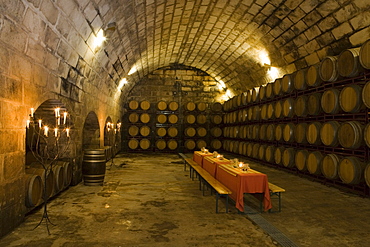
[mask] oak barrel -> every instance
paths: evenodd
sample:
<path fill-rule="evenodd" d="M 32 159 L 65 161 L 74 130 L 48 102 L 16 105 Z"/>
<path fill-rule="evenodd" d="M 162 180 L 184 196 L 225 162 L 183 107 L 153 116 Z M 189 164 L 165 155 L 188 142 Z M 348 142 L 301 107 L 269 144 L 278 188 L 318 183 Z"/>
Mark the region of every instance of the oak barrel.
<path fill-rule="evenodd" d="M 216 102 L 211 105 L 211 110 L 214 112 L 222 112 L 223 106 L 222 108 L 222 104 L 220 102 Z"/>
<path fill-rule="evenodd" d="M 363 132 L 364 140 L 368 148 L 369 147 L 370 149 L 370 123 L 368 123 L 365 127 Z"/>
<path fill-rule="evenodd" d="M 293 83 L 294 78 L 294 74 L 285 74 L 282 79 L 281 82 L 281 89 L 283 93 L 288 94 L 292 92 L 294 88 L 294 81 Z"/>
<path fill-rule="evenodd" d="M 321 106 L 324 112 L 330 114 L 334 114 L 338 113 L 340 109 L 339 102 L 339 90 L 334 88 L 326 90 L 322 95 L 321 100 Z"/>
<path fill-rule="evenodd" d="M 143 123 L 148 123 L 150 120 L 150 115 L 147 113 L 142 113 L 140 116 L 140 121 Z"/>
<path fill-rule="evenodd" d="M 54 189 L 53 194 L 55 195 L 64 189 L 64 168 L 61 166 L 54 164 L 52 165 L 52 169 L 54 177 Z"/>
<path fill-rule="evenodd" d="M 294 115 L 294 100 L 292 98 L 288 98 L 283 101 L 283 116 L 286 117 L 293 117 Z"/>
<path fill-rule="evenodd" d="M 274 154 L 274 160 L 276 164 L 281 165 L 282 163 L 282 159 L 285 148 L 284 146 L 278 146 L 280 147 L 276 147 Z"/>
<path fill-rule="evenodd" d="M 133 150 L 137 149 L 139 145 L 139 141 L 136 139 L 130 139 L 128 142 L 128 147 Z"/>
<path fill-rule="evenodd" d="M 275 146 L 271 145 L 270 145 L 266 147 L 265 154 L 265 160 L 268 162 L 273 163 L 274 161 Z"/>
<path fill-rule="evenodd" d="M 307 88 L 306 77 L 306 69 L 301 69 L 296 72 L 294 76 L 294 88 L 297 90 L 305 90 Z"/>
<path fill-rule="evenodd" d="M 363 44 L 362 45 L 359 54 L 359 61 L 363 68 L 368 69 L 370 69 L 370 40 L 368 40 Z"/>
<path fill-rule="evenodd" d="M 157 104 L 157 109 L 161 111 L 163 111 L 167 109 L 167 103 L 164 101 L 159 101 Z"/>
<path fill-rule="evenodd" d="M 179 104 L 175 101 L 171 101 L 168 105 L 168 107 L 170 111 L 174 111 L 178 110 L 179 106 Z M 221 108 L 222 110 L 222 105 Z"/>
<path fill-rule="evenodd" d="M 277 101 L 276 103 L 275 101 L 274 110 L 274 114 L 276 118 L 280 118 L 282 117 L 283 107 L 282 103 L 281 101 Z"/>
<path fill-rule="evenodd" d="M 353 156 L 342 158 L 339 164 L 338 172 L 339 176 L 342 181 L 343 182 L 347 184 L 358 184 L 364 181 L 364 175 L 365 163 L 363 162 L 358 158 Z"/>
<path fill-rule="evenodd" d="M 320 64 L 314 64 L 316 65 L 312 65 L 307 69 L 306 74 L 306 82 L 309 87 L 316 87 L 322 84 L 322 80 L 320 76 L 319 71 Z"/>
<path fill-rule="evenodd" d="M 283 140 L 284 124 L 278 124 L 277 126 L 276 124 L 275 133 L 275 140 L 277 141 L 281 141 Z"/>
<path fill-rule="evenodd" d="M 161 127 L 159 128 L 157 128 L 156 133 L 158 136 L 162 137 L 166 135 L 167 134 L 167 130 L 165 128 Z"/>
<path fill-rule="evenodd" d="M 275 117 L 274 112 L 274 105 L 271 103 L 270 102 L 267 106 L 267 119 L 273 119 Z"/>
<path fill-rule="evenodd" d="M 150 140 L 145 138 L 143 139 L 141 139 L 139 143 L 140 148 L 144 150 L 147 150 L 150 146 Z"/>
<path fill-rule="evenodd" d="M 338 177 L 338 167 L 340 159 L 339 158 L 336 154 L 331 153 L 326 155 L 325 155 L 322 161 L 322 167 L 321 165 L 322 173 L 326 178 L 331 179 L 337 179 Z"/>
<path fill-rule="evenodd" d="M 188 124 L 194 124 L 196 120 L 196 117 L 194 115 L 190 114 L 191 115 L 186 115 L 185 118 L 185 122 Z"/>
<path fill-rule="evenodd" d="M 252 102 L 258 102 L 259 100 L 259 87 L 254 87 L 252 90 Z"/>
<path fill-rule="evenodd" d="M 25 201 L 26 207 L 34 207 L 40 204 L 43 193 L 43 183 L 41 178 L 40 175 L 34 174 L 26 174 L 26 180 L 25 178 L 26 184 Z"/>
<path fill-rule="evenodd" d="M 164 150 L 165 149 L 167 145 L 165 140 L 161 139 L 159 139 L 158 141 L 157 139 L 155 146 L 156 144 L 156 148 L 160 150 Z"/>
<path fill-rule="evenodd" d="M 140 103 L 140 107 L 142 110 L 146 110 L 150 109 L 150 102 L 145 100 L 141 102 Z"/>
<path fill-rule="evenodd" d="M 221 149 L 222 145 L 221 141 L 217 139 L 213 139 L 211 142 L 211 148 L 215 150 L 217 150 Z"/>
<path fill-rule="evenodd" d="M 211 118 L 211 122 L 215 124 L 217 124 L 217 125 L 222 123 L 222 116 L 220 115 L 212 115 Z"/>
<path fill-rule="evenodd" d="M 356 121 L 349 121 L 341 124 L 338 131 L 338 140 L 341 146 L 345 148 L 356 149 L 363 145 L 364 143 L 363 131 L 364 129 L 363 125 L 360 122 Z"/>
<path fill-rule="evenodd" d="M 298 150 L 295 155 L 295 165 L 299 171 L 306 171 L 307 169 L 307 164 L 306 166 L 307 160 L 309 153 L 307 150 L 303 149 L 299 150 Z"/>
<path fill-rule="evenodd" d="M 178 116 L 174 114 L 170 114 L 168 117 L 168 122 L 171 124 L 176 124 L 178 121 Z"/>
<path fill-rule="evenodd" d="M 307 163 L 306 161 L 307 168 L 310 174 L 317 175 L 321 174 L 321 171 L 322 161 L 324 157 L 322 153 L 319 151 L 310 152 L 307 158 Z"/>
<path fill-rule="evenodd" d="M 197 103 L 197 109 L 200 111 L 205 111 L 207 107 L 206 103 L 202 102 L 198 102 L 200 103 Z"/>
<path fill-rule="evenodd" d="M 267 104 L 263 104 L 261 108 L 261 112 L 260 116 L 262 120 L 266 120 L 268 119 L 267 116 L 267 109 L 268 105 Z"/>
<path fill-rule="evenodd" d="M 139 131 L 139 128 L 137 126 L 133 125 L 131 125 L 128 130 L 128 132 L 130 136 L 134 136 L 138 135 Z"/>
<path fill-rule="evenodd" d="M 49 198 L 53 195 L 55 187 L 55 184 L 53 171 L 48 168 L 46 169 L 45 170 L 41 163 L 35 162 L 34 162 L 30 164 L 30 168 L 26 168 L 26 174 L 38 175 L 41 178 L 43 187 L 42 195 L 42 199 L 44 200 Z"/>
<path fill-rule="evenodd" d="M 222 134 L 222 129 L 218 127 L 214 127 L 210 130 L 210 134 L 214 137 L 220 137 Z"/>
<path fill-rule="evenodd" d="M 70 185 L 72 181 L 73 171 L 73 167 L 71 163 L 67 161 L 57 161 L 56 160 L 55 165 L 64 167 L 64 188 L 66 188 Z"/>
<path fill-rule="evenodd" d="M 170 127 L 169 129 L 168 127 L 167 133 L 168 131 L 168 136 L 172 137 L 176 137 L 178 134 L 178 129 L 175 127 Z"/>
<path fill-rule="evenodd" d="M 134 110 L 136 110 L 139 106 L 139 105 L 138 101 L 134 100 L 131 100 L 128 105 L 129 107 L 129 109 Z"/>
<path fill-rule="evenodd" d="M 266 133 L 266 139 L 269 141 L 274 141 L 275 139 L 275 130 L 276 126 L 274 124 L 270 124 L 267 126 Z"/>
<path fill-rule="evenodd" d="M 266 124 L 262 124 L 261 126 L 260 124 L 259 135 L 259 139 L 262 140 L 266 140 L 267 138 L 266 133 L 268 125 Z"/>
<path fill-rule="evenodd" d="M 167 116 L 163 114 L 159 114 L 158 116 L 157 114 L 157 122 L 162 124 L 166 122 L 167 120 Z"/>
<path fill-rule="evenodd" d="M 185 105 L 185 109 L 188 111 L 194 111 L 196 108 L 196 104 L 192 102 L 187 102 Z"/>
<path fill-rule="evenodd" d="M 281 93 L 281 80 L 283 79 L 279 78 L 277 80 L 276 78 L 274 82 L 273 91 L 275 96 L 279 96 Z"/>
<path fill-rule="evenodd" d="M 322 111 L 321 104 L 321 100 L 322 94 L 320 93 L 315 93 L 310 95 L 309 94 L 307 101 L 307 110 L 309 115 L 319 115 Z"/>
<path fill-rule="evenodd" d="M 255 120 L 260 120 L 261 109 L 260 106 L 257 105 L 252 108 L 253 110 L 251 111 L 253 111 L 252 115 L 252 119 Z"/>
<path fill-rule="evenodd" d="M 368 187 L 370 187 L 370 163 L 368 163 L 365 168 L 364 173 L 364 175 L 365 181 Z"/>
<path fill-rule="evenodd" d="M 339 102 L 341 109 L 345 112 L 354 113 L 358 112 L 362 109 L 363 109 L 365 105 L 364 105 L 361 96 L 362 98 L 362 89 L 363 88 L 358 85 L 351 85 L 343 88 L 340 93 L 339 98 Z"/>
<path fill-rule="evenodd" d="M 260 101 L 264 100 L 266 96 L 266 86 L 260 86 L 259 89 L 259 96 L 258 96 Z"/>
<path fill-rule="evenodd" d="M 273 85 L 275 84 L 272 83 L 268 83 L 266 86 L 266 94 L 265 92 L 266 98 L 270 99 L 274 97 Z"/>
<path fill-rule="evenodd" d="M 337 60 L 338 66 L 338 71 L 340 76 L 347 77 L 354 77 L 359 75 L 360 73 L 364 71 L 364 70 L 359 60 L 360 51 L 361 47 L 356 47 L 358 48 L 353 48 L 342 51 L 338 57 L 338 62 Z"/>
<path fill-rule="evenodd" d="M 264 162 L 265 158 L 265 151 L 267 147 L 267 145 L 260 145 L 258 153 L 258 159 L 263 160 Z"/>
<path fill-rule="evenodd" d="M 196 145 L 195 141 L 191 139 L 187 139 L 184 144 L 185 148 L 189 150 L 194 150 L 196 146 Z"/>
<path fill-rule="evenodd" d="M 253 144 L 255 143 L 250 143 L 252 142 L 248 143 L 247 148 L 247 155 L 248 157 L 252 157 L 253 149 Z"/>
<path fill-rule="evenodd" d="M 207 130 L 203 127 L 199 127 L 195 130 L 197 131 L 197 135 L 200 137 L 205 137 L 207 134 Z"/>
<path fill-rule="evenodd" d="M 197 114 L 196 121 L 198 124 L 205 124 L 207 122 L 207 118 L 205 114 L 199 114 L 198 116 Z"/>
<path fill-rule="evenodd" d="M 362 100 L 364 104 L 367 108 L 370 108 L 370 81 L 367 81 L 362 90 Z"/>
<path fill-rule="evenodd" d="M 187 127 L 185 130 L 185 136 L 190 137 L 194 137 L 196 135 L 196 131 L 195 128 L 191 127 Z"/>
<path fill-rule="evenodd" d="M 315 145 L 319 144 L 321 143 L 320 134 L 321 126 L 322 126 L 320 122 L 313 122 L 309 124 L 308 123 L 307 129 L 306 136 L 308 143 Z"/>
<path fill-rule="evenodd" d="M 167 141 L 167 147 L 171 150 L 176 150 L 178 146 L 178 142 L 176 140 L 172 139 L 171 139 Z"/>
<path fill-rule="evenodd" d="M 198 140 L 197 139 L 196 144 L 197 148 L 200 149 L 203 147 L 207 147 L 207 144 L 205 140 L 200 140 L 202 139 Z"/>
<path fill-rule="evenodd" d="M 92 186 L 99 185 L 103 185 L 105 175 L 106 165 L 105 149 L 86 149 L 88 150 L 84 150 L 83 162 L 82 167 L 82 172 L 85 186 L 86 185 Z"/>
<path fill-rule="evenodd" d="M 295 142 L 300 143 L 307 143 L 306 133 L 308 124 L 304 122 L 300 122 L 295 126 L 294 133 L 294 138 Z"/>
<path fill-rule="evenodd" d="M 294 148 L 286 148 L 283 153 L 282 162 L 285 167 L 294 167 L 295 155 L 296 152 Z"/>
<path fill-rule="evenodd" d="M 330 121 L 322 124 L 320 131 L 320 137 L 323 144 L 327 146 L 337 147 L 339 143 L 338 138 L 338 132 L 340 125 L 337 121 Z"/>
<path fill-rule="evenodd" d="M 139 118 L 139 115 L 136 113 L 130 113 L 129 116 L 129 121 L 130 123 L 134 123 L 138 122 Z"/>
<path fill-rule="evenodd" d="M 338 58 L 335 56 L 328 56 L 322 60 L 320 64 L 319 71 L 320 78 L 324 81 L 328 81 L 333 82 L 337 80 L 339 76 L 337 62 Z"/>
<path fill-rule="evenodd" d="M 256 124 L 254 126 L 253 124 L 252 133 L 252 139 L 256 140 L 260 139 L 259 138 L 260 125 Z"/>
<path fill-rule="evenodd" d="M 254 143 L 253 146 L 252 157 L 257 159 L 258 157 L 259 151 L 259 147 L 260 149 L 261 144 L 257 143 Z"/>
<path fill-rule="evenodd" d="M 292 123 L 289 123 L 285 124 L 283 131 L 283 140 L 286 142 L 293 142 L 294 140 L 294 133 L 295 125 Z"/>
<path fill-rule="evenodd" d="M 299 96 L 298 96 L 294 102 L 294 112 L 298 117 L 302 117 L 307 116 L 308 112 L 307 103 L 308 99 L 307 96 L 303 95 Z"/>

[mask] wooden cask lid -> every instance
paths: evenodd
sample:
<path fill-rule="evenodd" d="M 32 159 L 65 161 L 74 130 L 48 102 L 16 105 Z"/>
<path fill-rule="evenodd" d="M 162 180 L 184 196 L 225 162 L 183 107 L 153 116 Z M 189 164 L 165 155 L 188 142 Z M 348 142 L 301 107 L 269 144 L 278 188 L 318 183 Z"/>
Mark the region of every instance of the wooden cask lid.
<path fill-rule="evenodd" d="M 267 104 L 267 119 L 273 119 L 275 117 L 274 112 L 274 105 L 272 103 L 268 103 L 270 104 Z"/>
<path fill-rule="evenodd" d="M 223 136 L 225 137 L 229 137 L 230 129 L 230 127 L 226 127 L 224 128 L 223 129 Z"/>
<path fill-rule="evenodd" d="M 238 97 L 236 94 L 232 99 L 232 109 L 236 109 L 238 106 Z"/>
<path fill-rule="evenodd" d="M 320 78 L 324 81 L 328 81 L 333 82 L 337 80 L 339 76 L 337 65 L 337 60 L 338 60 L 336 56 L 328 56 L 322 60 L 320 64 L 319 70 Z"/>
<path fill-rule="evenodd" d="M 254 138 L 252 138 L 253 136 L 253 125 L 248 125 L 247 127 L 246 125 L 247 139 L 251 139 L 250 140 Z"/>
<path fill-rule="evenodd" d="M 157 115 L 157 121 L 158 123 L 162 123 L 162 124 L 166 122 L 167 120 L 167 116 L 163 114 L 159 114 L 161 115 Z"/>
<path fill-rule="evenodd" d="M 248 143 L 247 148 L 247 155 L 248 157 L 252 157 L 253 149 L 253 143 Z"/>
<path fill-rule="evenodd" d="M 338 138 L 338 132 L 340 125 L 337 121 L 330 121 L 322 124 L 320 131 L 320 137 L 323 144 L 327 146 L 337 147 L 339 143 Z"/>
<path fill-rule="evenodd" d="M 232 128 L 232 137 L 235 138 L 239 138 L 240 128 L 239 126 L 235 126 L 233 127 Z"/>
<path fill-rule="evenodd" d="M 274 141 L 275 139 L 275 130 L 276 128 L 274 124 L 269 124 L 266 129 L 266 139 L 269 141 Z"/>
<path fill-rule="evenodd" d="M 194 140 L 189 139 L 185 141 L 184 145 L 186 149 L 190 150 L 194 150 L 196 146 L 196 144 Z"/>
<path fill-rule="evenodd" d="M 367 186 L 369 186 L 370 188 L 370 163 L 368 163 L 365 168 L 364 173 L 365 183 L 366 181 Z"/>
<path fill-rule="evenodd" d="M 190 115 L 186 115 L 185 118 L 185 122 L 188 124 L 194 124 L 196 120 L 195 116 L 191 114 Z"/>
<path fill-rule="evenodd" d="M 363 88 L 362 93 L 362 100 L 366 107 L 369 108 L 370 108 L 370 81 L 367 81 Z"/>
<path fill-rule="evenodd" d="M 239 154 L 244 155 L 246 155 L 247 149 L 247 143 L 245 142 L 240 142 L 239 145 Z"/>
<path fill-rule="evenodd" d="M 259 139 L 262 140 L 266 140 L 267 138 L 266 134 L 268 124 L 267 126 L 267 124 L 263 124 L 260 126 L 259 135 Z"/>
<path fill-rule="evenodd" d="M 194 111 L 196 108 L 196 104 L 192 102 L 187 102 L 185 106 L 185 109 L 188 111 Z"/>
<path fill-rule="evenodd" d="M 339 102 L 339 90 L 334 88 L 326 90 L 322 95 L 321 100 L 321 106 L 324 112 L 330 114 L 334 114 L 338 113 L 340 109 Z"/>
<path fill-rule="evenodd" d="M 191 127 L 189 127 L 185 129 L 185 135 L 189 137 L 194 137 L 196 135 L 196 131 L 195 128 Z"/>
<path fill-rule="evenodd" d="M 143 136 L 147 136 L 149 135 L 151 131 L 149 126 L 141 126 L 140 129 L 140 134 Z"/>
<path fill-rule="evenodd" d="M 276 125 L 275 133 L 275 137 L 276 141 L 282 141 L 283 139 L 283 132 L 284 126 L 283 124 L 280 124 Z"/>
<path fill-rule="evenodd" d="M 259 150 L 261 144 L 257 143 L 254 143 L 253 146 L 252 157 L 257 159 L 258 158 Z"/>
<path fill-rule="evenodd" d="M 295 155 L 295 165 L 299 171 L 306 171 L 307 169 L 307 164 L 306 166 L 307 160 L 309 153 L 307 150 L 303 149 L 302 150 L 298 150 Z"/>
<path fill-rule="evenodd" d="M 306 133 L 308 124 L 304 122 L 300 122 L 295 126 L 294 133 L 294 140 L 298 143 L 307 143 Z"/>
<path fill-rule="evenodd" d="M 293 148 L 287 148 L 283 150 L 282 162 L 285 167 L 294 167 L 295 155 L 295 149 Z"/>
<path fill-rule="evenodd" d="M 259 87 L 256 87 L 251 90 L 252 92 L 252 102 L 258 102 L 259 100 Z"/>
<path fill-rule="evenodd" d="M 370 149 L 370 123 L 368 123 L 365 127 L 363 132 L 364 140 L 368 148 L 369 147 Z"/>
<path fill-rule="evenodd" d="M 147 113 L 142 113 L 140 116 L 140 121 L 143 123 L 148 123 L 150 120 L 150 115 Z"/>
<path fill-rule="evenodd" d="M 169 129 L 168 127 L 167 133 L 168 131 L 168 136 L 172 137 L 176 137 L 178 134 L 178 129 L 175 127 L 170 127 Z"/>
<path fill-rule="evenodd" d="M 267 145 L 260 145 L 258 153 L 258 159 L 263 160 L 265 160 L 265 151 L 267 147 Z"/>
<path fill-rule="evenodd" d="M 280 95 L 282 91 L 281 90 L 281 78 L 279 78 L 274 81 L 273 91 L 275 96 L 279 96 Z"/>
<path fill-rule="evenodd" d="M 267 99 L 270 99 L 274 97 L 273 85 L 275 84 L 271 83 L 268 83 L 266 86 L 266 90 L 265 94 Z"/>
<path fill-rule="evenodd" d="M 128 143 L 128 147 L 131 149 L 137 149 L 139 145 L 139 141 L 135 139 L 130 139 Z"/>
<path fill-rule="evenodd" d="M 166 135 L 167 134 L 167 130 L 165 128 L 161 127 L 162 128 L 157 128 L 156 132 L 158 136 L 161 136 L 162 137 Z"/>
<path fill-rule="evenodd" d="M 253 107 L 249 107 L 248 110 L 247 117 L 250 122 L 253 118 Z"/>
<path fill-rule="evenodd" d="M 260 106 L 256 105 L 258 106 L 255 106 L 251 109 L 254 109 L 251 111 L 253 111 L 252 115 L 252 119 L 255 120 L 260 120 L 261 110 Z"/>
<path fill-rule="evenodd" d="M 205 124 L 207 120 L 207 118 L 205 114 L 199 114 L 198 116 L 197 114 L 196 121 L 198 124 Z M 237 114 L 235 111 L 233 115 L 237 116 Z M 234 120 L 233 118 L 234 122 L 236 122 L 236 116 Z"/>
<path fill-rule="evenodd" d="M 341 124 L 338 131 L 338 140 L 341 146 L 345 148 L 357 149 L 358 148 L 363 144 L 364 137 L 363 136 L 363 130 L 364 130 L 363 126 L 360 122 L 356 121 L 349 121 Z"/>
<path fill-rule="evenodd" d="M 238 141 L 232 141 L 233 145 L 233 148 L 230 150 L 234 153 L 238 153 L 239 151 L 239 146 L 240 142 Z"/>
<path fill-rule="evenodd" d="M 207 130 L 203 127 L 199 127 L 195 130 L 197 131 L 197 135 L 200 137 L 203 137 L 207 135 Z"/>
<path fill-rule="evenodd" d="M 285 148 L 284 146 L 280 146 L 276 148 L 274 154 L 274 160 L 276 164 L 281 165 L 282 163 L 282 159 Z"/>
<path fill-rule="evenodd" d="M 322 84 L 322 80 L 319 74 L 319 70 L 320 64 L 316 64 L 309 67 L 306 72 L 306 82 L 309 87 L 316 87 Z"/>
<path fill-rule="evenodd" d="M 282 117 L 282 113 L 283 109 L 282 103 L 281 101 L 277 101 L 274 106 L 274 113 L 276 118 L 280 118 Z"/>
<path fill-rule="evenodd" d="M 240 132 L 239 137 L 243 139 L 246 139 L 247 137 L 248 126 L 246 125 L 244 125 L 240 127 Z"/>
<path fill-rule="evenodd" d="M 140 107 L 142 110 L 146 110 L 150 109 L 150 102 L 145 100 L 141 102 L 140 103 Z"/>
<path fill-rule="evenodd" d="M 213 127 L 210 132 L 213 137 L 220 137 L 222 134 L 222 129 L 218 127 Z"/>
<path fill-rule="evenodd" d="M 237 107 L 243 106 L 242 105 L 242 103 L 243 93 L 240 93 L 237 97 Z M 203 112 L 205 110 L 204 108 Z M 199 108 L 198 110 L 200 110 Z"/>
<path fill-rule="evenodd" d="M 283 116 L 286 117 L 293 117 L 294 115 L 294 100 L 292 98 L 288 98 L 283 101 Z"/>
<path fill-rule="evenodd" d="M 211 105 L 211 110 L 214 112 L 222 112 L 223 106 L 222 108 L 222 104 L 220 102 L 216 102 Z"/>
<path fill-rule="evenodd" d="M 167 145 L 165 140 L 161 139 L 160 139 L 156 141 L 156 146 L 159 150 L 163 150 L 165 149 Z"/>
<path fill-rule="evenodd" d="M 241 110 L 242 112 L 242 122 L 246 122 L 248 114 L 248 110 L 246 109 Z"/>
<path fill-rule="evenodd" d="M 174 114 L 170 114 L 168 117 L 168 122 L 172 124 L 174 124 L 178 122 L 178 116 Z"/>
<path fill-rule="evenodd" d="M 223 120 L 222 117 L 222 115 L 212 115 L 211 118 L 212 123 L 217 124 L 221 124 Z"/>
<path fill-rule="evenodd" d="M 233 111 L 235 112 L 230 113 L 230 123 L 236 123 L 237 121 L 237 111 Z M 202 118 L 201 116 L 201 121 L 204 120 L 203 116 Z M 198 120 L 198 115 L 197 118 Z"/>
<path fill-rule="evenodd" d="M 207 107 L 206 103 L 202 102 L 198 102 L 200 103 L 197 103 L 197 109 L 200 111 L 205 111 Z"/>
<path fill-rule="evenodd" d="M 307 96 L 303 95 L 299 96 L 298 96 L 294 102 L 294 112 L 297 116 L 302 117 L 307 116 L 308 111 L 307 104 L 308 99 Z"/>
<path fill-rule="evenodd" d="M 289 142 L 293 142 L 294 140 L 294 133 L 295 125 L 293 123 L 289 123 L 285 125 L 283 131 L 283 137 L 284 141 Z"/>
<path fill-rule="evenodd" d="M 285 74 L 282 79 L 281 82 L 281 89 L 283 93 L 287 94 L 292 92 L 294 88 L 294 81 L 293 83 L 294 78 L 294 74 Z"/>
<path fill-rule="evenodd" d="M 361 98 L 362 96 L 362 89 L 360 86 L 356 85 L 351 85 L 343 88 L 340 93 L 339 98 L 339 102 L 341 109 L 345 112 L 355 113 L 360 111 L 363 107 L 363 102 Z"/>
<path fill-rule="evenodd" d="M 167 109 L 167 103 L 164 101 L 159 101 L 157 104 L 157 109 L 161 111 L 163 111 Z"/>
<path fill-rule="evenodd" d="M 259 91 L 259 96 L 258 96 L 260 101 L 264 100 L 266 97 L 266 86 L 260 86 Z"/>
<path fill-rule="evenodd" d="M 256 124 L 254 126 L 253 124 L 252 131 L 252 139 L 254 140 L 258 140 L 259 138 L 260 125 Z"/>
<path fill-rule="evenodd" d="M 134 110 L 138 109 L 139 105 L 138 101 L 134 100 L 131 100 L 128 105 L 130 110 Z"/>
<path fill-rule="evenodd" d="M 150 146 L 150 140 L 146 139 L 141 139 L 139 144 L 141 149 L 145 150 L 149 148 Z"/>
<path fill-rule="evenodd" d="M 196 145 L 198 149 L 202 149 L 202 147 L 206 147 L 207 145 L 206 141 L 204 140 L 197 140 L 196 143 Z"/>
<path fill-rule="evenodd" d="M 169 110 L 174 111 L 178 110 L 179 106 L 179 104 L 175 101 L 171 101 L 168 105 Z M 222 110 L 222 105 L 221 108 Z"/>
<path fill-rule="evenodd" d="M 246 93 L 248 94 L 246 94 L 246 98 L 247 104 L 248 104 L 252 102 L 252 90 L 248 90 Z"/>
<path fill-rule="evenodd" d="M 338 62 L 337 60 L 338 66 L 338 71 L 340 76 L 347 77 L 353 77 L 358 76 L 360 72 L 364 70 L 359 60 L 360 51 L 361 47 L 356 47 L 358 48 L 353 48 L 342 51 L 338 57 Z"/>
<path fill-rule="evenodd" d="M 267 104 L 263 104 L 261 108 L 261 112 L 260 116 L 262 120 L 267 120 L 267 109 L 268 105 Z"/>
<path fill-rule="evenodd" d="M 338 173 L 339 157 L 335 154 L 331 154 L 333 153 L 325 155 L 322 161 L 322 173 L 326 178 L 331 179 L 337 179 L 338 177 Z"/>
<path fill-rule="evenodd" d="M 321 104 L 321 100 L 322 94 L 318 93 L 314 93 L 314 94 L 309 95 L 307 101 L 307 111 L 309 115 L 319 115 L 322 111 Z"/>
<path fill-rule="evenodd" d="M 309 153 L 309 154 L 307 158 L 307 163 L 306 161 L 307 168 L 310 174 L 318 175 L 321 174 L 321 164 L 324 157 L 320 151 L 316 151 Z"/>
<path fill-rule="evenodd" d="M 370 40 L 367 40 L 361 47 L 359 54 L 359 61 L 363 68 L 368 69 L 370 69 Z"/>
<path fill-rule="evenodd" d="M 307 141 L 311 144 L 319 144 L 321 143 L 320 134 L 321 127 L 321 123 L 317 122 L 313 122 L 308 125 L 306 135 Z"/>
<path fill-rule="evenodd" d="M 266 161 L 271 163 L 274 162 L 274 156 L 275 150 L 275 146 L 271 145 L 270 145 L 266 147 L 265 154 L 265 159 Z"/>
<path fill-rule="evenodd" d="M 306 69 L 300 69 L 302 70 L 298 70 L 294 75 L 294 88 L 297 90 L 305 90 L 307 88 L 306 77 Z"/>
<path fill-rule="evenodd" d="M 139 128 L 137 126 L 133 125 L 128 128 L 128 132 L 130 136 L 134 136 L 138 135 L 139 131 Z"/>
<path fill-rule="evenodd" d="M 365 163 L 363 163 L 359 158 L 352 156 L 342 158 L 339 164 L 338 173 L 339 176 L 342 181 L 343 182 L 347 184 L 358 184 L 364 181 L 364 175 Z"/>
<path fill-rule="evenodd" d="M 178 142 L 176 140 L 172 139 L 171 139 L 167 141 L 167 146 L 170 150 L 174 150 L 177 149 L 178 145 Z"/>
<path fill-rule="evenodd" d="M 131 123 L 135 123 L 139 121 L 139 115 L 136 113 L 130 113 L 129 118 L 129 122 Z"/>
<path fill-rule="evenodd" d="M 213 139 L 211 142 L 211 146 L 213 150 L 217 150 L 221 149 L 222 145 L 221 141 L 217 139 Z"/>

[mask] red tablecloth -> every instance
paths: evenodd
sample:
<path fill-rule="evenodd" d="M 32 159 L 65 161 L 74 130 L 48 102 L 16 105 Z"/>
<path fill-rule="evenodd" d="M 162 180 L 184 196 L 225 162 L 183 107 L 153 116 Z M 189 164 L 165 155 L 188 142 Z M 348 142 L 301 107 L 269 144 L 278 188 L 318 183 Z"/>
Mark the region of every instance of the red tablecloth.
<path fill-rule="evenodd" d="M 203 169 L 204 169 L 214 177 L 216 177 L 217 168 L 219 165 L 226 164 L 230 164 L 231 162 L 231 161 L 227 159 L 223 159 L 221 160 L 218 158 L 214 158 L 211 156 L 205 156 L 203 160 Z"/>
<path fill-rule="evenodd" d="M 267 174 L 260 173 L 251 169 L 247 173 L 235 168 L 231 165 L 221 165 L 217 167 L 216 175 L 216 179 L 218 180 L 232 191 L 232 193 L 230 196 L 236 203 L 236 208 L 242 212 L 244 211 L 244 202 L 243 198 L 245 193 L 264 193 L 264 197 L 263 202 L 265 211 L 272 208 L 270 197 Z"/>
<path fill-rule="evenodd" d="M 213 153 L 207 152 L 209 153 L 204 153 L 200 151 L 194 151 L 193 159 L 198 165 L 203 166 L 203 158 L 206 156 L 213 156 Z"/>

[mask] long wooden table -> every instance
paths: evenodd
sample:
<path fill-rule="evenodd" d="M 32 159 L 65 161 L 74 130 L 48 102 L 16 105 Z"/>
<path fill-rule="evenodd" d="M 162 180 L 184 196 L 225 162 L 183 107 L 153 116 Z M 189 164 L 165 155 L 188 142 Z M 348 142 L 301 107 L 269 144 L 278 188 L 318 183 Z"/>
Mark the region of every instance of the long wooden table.
<path fill-rule="evenodd" d="M 195 151 L 193 157 L 193 159 L 196 163 L 202 167 L 203 167 L 203 163 L 204 157 L 211 156 L 213 156 L 213 153 L 207 152 L 209 153 L 204 153 L 201 151 Z"/>
<path fill-rule="evenodd" d="M 224 159 L 215 158 L 211 156 L 205 156 L 203 160 L 203 169 L 204 169 L 214 177 L 216 178 L 216 175 L 218 167 L 219 166 L 223 164 L 229 164 L 232 162 L 229 160 L 224 158 Z"/>

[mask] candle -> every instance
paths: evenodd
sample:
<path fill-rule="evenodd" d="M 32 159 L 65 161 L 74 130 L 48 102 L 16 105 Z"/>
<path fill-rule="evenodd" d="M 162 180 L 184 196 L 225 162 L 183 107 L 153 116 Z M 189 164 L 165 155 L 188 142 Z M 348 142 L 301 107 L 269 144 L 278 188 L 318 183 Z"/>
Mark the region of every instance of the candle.
<path fill-rule="evenodd" d="M 40 129 L 42 126 L 42 120 L 40 119 L 38 120 L 39 126 Z"/>
<path fill-rule="evenodd" d="M 31 117 L 34 117 L 34 108 L 31 108 Z"/>
<path fill-rule="evenodd" d="M 239 164 L 239 168 L 242 168 L 243 167 L 243 163 L 241 161 Z"/>
<path fill-rule="evenodd" d="M 59 127 L 60 123 L 60 117 L 58 117 L 57 120 L 57 124 Z"/>
<path fill-rule="evenodd" d="M 114 129 L 114 133 L 116 134 L 117 130 L 118 129 Z"/>
<path fill-rule="evenodd" d="M 30 120 L 27 120 L 26 123 L 27 128 L 29 128 L 30 124 Z"/>
<path fill-rule="evenodd" d="M 60 108 L 58 107 L 59 108 L 55 108 L 55 117 L 60 117 Z"/>
<path fill-rule="evenodd" d="M 65 126 L 67 117 L 67 112 L 64 112 L 64 118 L 63 123 Z"/>
<path fill-rule="evenodd" d="M 69 127 L 68 129 L 67 127 L 66 130 L 67 137 L 70 137 L 69 133 L 70 131 Z"/>
<path fill-rule="evenodd" d="M 58 136 L 58 128 L 55 128 L 54 131 L 55 138 L 56 137 Z"/>
<path fill-rule="evenodd" d="M 47 138 L 48 136 L 48 128 L 49 130 L 48 126 L 45 126 L 44 129 L 44 134 Z"/>

